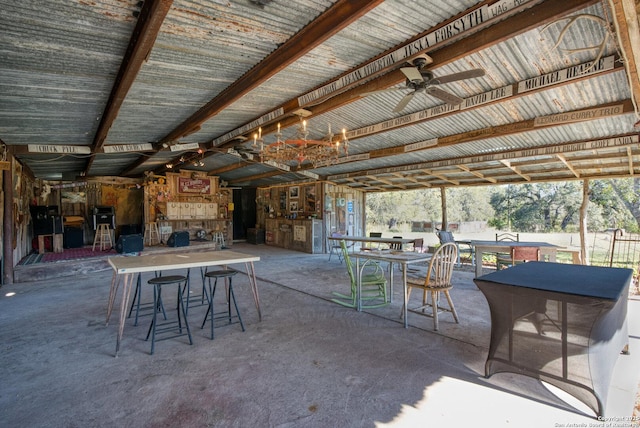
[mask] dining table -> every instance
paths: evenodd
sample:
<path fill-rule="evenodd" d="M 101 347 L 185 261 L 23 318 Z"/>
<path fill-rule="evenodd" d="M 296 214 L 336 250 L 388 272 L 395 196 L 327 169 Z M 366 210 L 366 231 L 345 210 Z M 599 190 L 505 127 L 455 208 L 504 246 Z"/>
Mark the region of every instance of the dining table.
<path fill-rule="evenodd" d="M 361 290 L 361 273 L 360 260 L 372 260 L 380 262 L 387 262 L 389 267 L 390 297 L 390 301 L 392 301 L 393 291 L 393 265 L 398 264 L 401 269 L 403 288 L 403 315 L 404 327 L 408 328 L 407 310 L 408 298 L 407 278 L 408 266 L 423 263 L 428 263 L 431 259 L 433 255 L 430 253 L 425 253 L 385 249 L 376 250 L 358 251 L 349 255 L 356 259 L 357 293 L 357 310 L 362 311 Z"/>
<path fill-rule="evenodd" d="M 216 250 L 214 251 L 150 254 L 145 254 L 137 256 L 119 256 L 109 257 L 108 262 L 113 270 L 113 275 L 110 288 L 106 319 L 106 325 L 108 325 L 113 309 L 120 283 L 122 283 L 122 293 L 115 356 L 118 356 L 122 339 L 130 297 L 136 274 L 148 272 L 157 272 L 178 269 L 205 268 L 213 266 L 224 266 L 236 264 L 244 264 L 260 321 L 262 316 L 256 279 L 254 262 L 261 260 L 259 256 L 252 255 L 228 250 Z"/>
<path fill-rule="evenodd" d="M 558 250 L 564 248 L 564 247 L 545 242 L 531 241 L 505 241 L 483 240 L 471 240 L 470 243 L 475 254 L 475 277 L 480 277 L 483 273 L 482 269 L 483 265 L 482 261 L 484 253 L 509 253 L 510 247 L 515 246 L 536 247 L 540 247 L 540 256 L 545 258 L 551 262 L 556 262 L 556 255 Z"/>
<path fill-rule="evenodd" d="M 331 236 L 327 239 L 338 241 L 344 240 L 350 242 L 354 242 L 377 244 L 385 244 L 390 246 L 397 245 L 403 246 L 405 245 L 414 243 L 415 238 L 404 238 L 382 237 L 353 236 L 345 235 L 340 236 Z"/>

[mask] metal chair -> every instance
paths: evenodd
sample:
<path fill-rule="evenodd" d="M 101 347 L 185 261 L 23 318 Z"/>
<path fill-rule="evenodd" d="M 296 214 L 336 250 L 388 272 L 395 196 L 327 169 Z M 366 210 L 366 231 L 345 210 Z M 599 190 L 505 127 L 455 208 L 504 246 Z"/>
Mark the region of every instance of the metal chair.
<path fill-rule="evenodd" d="M 378 308 L 389 304 L 387 293 L 387 281 L 383 270 L 380 265 L 373 260 L 366 260 L 361 267 L 361 271 L 354 274 L 353 266 L 348 253 L 345 240 L 341 240 L 340 243 L 350 281 L 350 294 L 344 294 L 337 292 L 332 292 L 335 297 L 332 301 L 341 305 L 353 308 L 358 306 L 357 280 L 359 275 L 361 286 L 361 293 L 360 300 L 368 303 L 360 305 L 363 308 Z"/>
<path fill-rule="evenodd" d="M 456 323 L 460 322 L 449 292 L 453 287 L 451 280 L 453 269 L 457 259 L 457 247 L 455 243 L 450 242 L 444 244 L 437 249 L 429 264 L 426 276 L 424 278 L 416 277 L 407 277 L 407 302 L 413 288 L 418 288 L 423 290 L 422 305 L 416 308 L 406 308 L 412 312 L 433 317 L 433 322 L 434 330 L 438 330 L 439 326 L 438 321 L 438 313 L 441 311 L 451 312 Z M 450 307 L 446 308 L 439 305 L 440 292 L 444 294 Z M 426 311 L 430 306 L 431 312 Z M 431 298 L 429 303 L 429 295 Z"/>
<path fill-rule="evenodd" d="M 162 312 L 165 321 L 167 319 L 166 312 L 160 296 L 158 301 L 143 303 L 141 303 L 141 295 L 142 291 L 141 282 L 141 275 L 139 272 L 137 276 L 136 287 L 128 315 L 128 318 L 130 318 L 135 307 L 136 311 L 134 321 L 134 326 L 137 326 L 139 317 L 148 315 L 152 315 L 152 311 Z"/>
<path fill-rule="evenodd" d="M 496 233 L 496 239 L 495 237 L 496 242 L 504 241 L 511 242 L 519 242 L 519 233 L 503 232 L 501 233 Z M 494 254 L 496 258 L 496 269 L 500 265 L 508 265 L 511 260 L 511 253 L 498 252 Z"/>
<path fill-rule="evenodd" d="M 162 286 L 177 284 L 177 321 L 169 320 L 159 324 L 157 318 L 158 311 L 154 310 L 151 324 L 145 340 L 148 340 L 150 335 L 152 339 L 150 355 L 154 353 L 155 345 L 156 341 L 187 335 L 189 340 L 189 345 L 193 344 L 192 338 L 187 318 L 182 293 L 182 284 L 188 282 L 188 277 L 180 275 L 171 275 L 167 276 L 160 276 L 150 279 L 147 283 L 154 286 L 154 308 L 161 304 L 162 298 Z M 170 333 L 174 331 L 173 335 L 164 337 L 156 340 L 156 336 L 161 333 Z"/>
<path fill-rule="evenodd" d="M 472 266 L 476 265 L 475 264 L 475 254 L 474 247 L 470 243 L 466 242 L 462 242 L 456 241 L 454 237 L 452 232 L 444 230 L 439 230 L 435 233 L 438 237 L 441 244 L 450 243 L 455 243 L 457 250 L 457 259 L 456 264 L 459 268 L 462 264 L 461 260 L 462 258 L 462 254 L 466 254 Z"/>
<path fill-rule="evenodd" d="M 343 259 L 340 243 L 340 241 L 329 239 L 327 244 L 329 249 L 329 257 L 328 261 L 330 261 L 333 254 L 337 255 L 340 262 L 342 263 Z M 334 232 L 329 235 L 333 238 L 339 238 L 343 236 L 342 233 Z"/>
<path fill-rule="evenodd" d="M 369 250 L 378 249 L 380 248 L 380 244 L 378 243 L 374 245 L 373 243 L 365 243 L 361 248 L 361 250 Z M 368 237 L 381 238 L 383 233 L 379 232 L 370 232 Z"/>
<path fill-rule="evenodd" d="M 201 330 L 209 319 L 211 322 L 211 332 L 210 339 L 214 340 L 214 328 L 217 320 L 227 320 L 227 325 L 239 323 L 243 332 L 245 331 L 234 293 L 232 281 L 233 276 L 237 274 L 236 270 L 230 269 L 228 270 L 218 270 L 205 273 L 205 276 L 208 280 L 209 294 L 208 292 L 209 303 L 208 308 L 201 326 Z M 226 313 L 221 314 L 217 316 L 214 311 L 214 299 L 217 286 L 217 281 L 221 278 L 227 281 L 227 290 L 226 297 L 227 309 Z M 231 305 L 232 301 L 236 315 L 232 315 L 232 310 Z M 215 279 L 213 285 L 211 283 L 211 278 Z M 237 321 L 232 321 L 237 318 Z"/>

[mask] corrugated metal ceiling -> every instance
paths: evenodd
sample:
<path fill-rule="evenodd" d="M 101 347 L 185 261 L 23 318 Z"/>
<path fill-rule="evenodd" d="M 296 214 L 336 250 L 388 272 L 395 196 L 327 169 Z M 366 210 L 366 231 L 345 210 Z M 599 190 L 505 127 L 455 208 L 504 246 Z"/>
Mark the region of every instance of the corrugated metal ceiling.
<path fill-rule="evenodd" d="M 266 186 L 314 179 L 327 180 L 372 191 L 425 187 L 627 176 L 640 172 L 637 121 L 632 90 L 640 84 L 629 79 L 629 66 L 639 63 L 621 42 L 611 21 L 618 2 L 576 1 L 572 2 L 526 1 L 517 9 L 512 1 L 364 1 L 274 0 L 261 7 L 250 1 L 124 0 L 79 1 L 75 0 L 21 1 L 0 0 L 0 138 L 19 161 L 42 180 L 65 180 L 91 176 L 142 177 L 146 172 L 163 173 L 169 163 L 176 169 L 206 171 L 235 186 Z M 258 126 L 264 127 L 266 144 L 275 141 L 275 124 L 282 121 L 284 137 L 293 137 L 297 123 L 293 118 L 300 107 L 309 110 L 310 138 L 321 138 L 328 126 L 366 134 L 350 137 L 349 154 L 355 159 L 317 168 L 307 164 L 278 168 L 250 159 L 251 139 Z M 399 68 L 408 65 L 398 52 L 410 52 L 411 56 L 426 52 L 434 61 L 427 68 L 439 77 L 481 67 L 487 75 L 440 86 L 466 101 L 458 109 L 451 110 L 440 99 L 419 92 L 401 113 L 392 111 L 407 91 Z M 337 81 L 349 84 L 326 92 L 328 96 L 300 104 L 299 97 Z M 393 60 L 369 76 L 362 68 L 395 51 Z M 596 70 L 576 66 L 606 57 L 606 64 Z M 554 118 L 553 126 L 544 123 L 546 116 L 566 114 L 568 119 Z M 188 150 L 170 151 L 175 143 L 195 145 Z M 545 154 L 543 148 L 562 147 L 559 153 Z M 575 142 L 586 144 L 587 150 L 572 150 Z M 370 91 L 386 88 L 397 89 L 368 95 Z M 531 78 L 541 87 L 530 90 Z M 420 151 L 408 145 L 423 142 Z M 120 153 L 104 153 L 110 146 Z M 244 142 L 229 135 L 244 136 Z"/>

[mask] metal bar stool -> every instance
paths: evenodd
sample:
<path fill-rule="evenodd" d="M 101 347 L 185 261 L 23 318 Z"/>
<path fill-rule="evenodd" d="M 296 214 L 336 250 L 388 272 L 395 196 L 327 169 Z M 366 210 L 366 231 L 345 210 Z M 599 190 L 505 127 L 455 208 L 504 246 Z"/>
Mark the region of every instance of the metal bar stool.
<path fill-rule="evenodd" d="M 154 308 L 158 312 L 162 312 L 165 320 L 167 320 L 165 309 L 161 297 L 157 305 L 155 305 L 155 302 L 141 303 L 141 294 L 142 290 L 141 285 L 141 275 L 139 272 L 137 279 L 136 287 L 133 298 L 131 306 L 129 311 L 128 318 L 130 318 L 132 314 L 134 307 L 136 308 L 136 312 L 135 317 L 134 326 L 138 326 L 138 318 L 141 316 L 153 315 L 149 310 L 153 310 Z M 149 313 L 141 313 L 142 311 L 146 312 L 149 311 Z"/>
<path fill-rule="evenodd" d="M 177 333 L 173 335 L 164 337 L 161 339 L 156 339 L 156 335 L 160 333 L 168 333 L 176 330 L 175 326 L 176 321 L 170 320 L 162 323 L 158 323 L 157 316 L 158 311 L 154 311 L 152 321 L 145 340 L 148 340 L 151 334 L 152 340 L 150 355 L 154 353 L 155 341 L 178 337 L 184 335 L 188 335 L 190 345 L 193 344 L 192 338 L 186 315 L 185 307 L 182 295 L 182 289 L 181 284 L 188 282 L 188 277 L 180 275 L 169 275 L 156 277 L 149 280 L 148 284 L 154 285 L 154 306 L 159 306 L 161 299 L 162 285 L 168 285 L 177 284 L 178 288 L 177 293 Z M 184 327 L 182 321 L 182 317 L 184 317 Z M 183 327 L 186 332 L 187 333 L 183 333 Z"/>
<path fill-rule="evenodd" d="M 187 269 L 187 281 L 182 291 L 185 304 L 186 312 L 188 315 L 189 308 L 192 307 L 204 306 L 206 303 L 208 306 L 209 296 L 207 291 L 205 279 L 205 275 L 206 271 L 201 267 L 200 270 L 200 274 L 202 281 L 202 289 L 201 294 L 195 295 L 191 295 L 190 285 L 191 283 L 190 273 L 190 269 Z"/>
<path fill-rule="evenodd" d="M 214 327 L 215 321 L 224 319 L 228 320 L 228 325 L 235 323 L 239 323 L 244 333 L 245 329 L 240 315 L 233 290 L 232 281 L 232 277 L 238 272 L 235 270 L 217 270 L 205 273 L 205 277 L 208 278 L 209 294 L 209 306 L 200 329 L 202 329 L 210 318 L 211 322 L 211 339 L 214 340 Z M 227 308 L 227 313 L 216 316 L 214 312 L 214 298 L 218 279 L 220 278 L 228 279 Z M 236 315 L 233 317 L 231 310 L 231 304 L 232 300 L 235 308 Z M 211 283 L 211 278 L 215 279 L 213 285 Z M 233 322 L 236 317 L 237 321 Z"/>

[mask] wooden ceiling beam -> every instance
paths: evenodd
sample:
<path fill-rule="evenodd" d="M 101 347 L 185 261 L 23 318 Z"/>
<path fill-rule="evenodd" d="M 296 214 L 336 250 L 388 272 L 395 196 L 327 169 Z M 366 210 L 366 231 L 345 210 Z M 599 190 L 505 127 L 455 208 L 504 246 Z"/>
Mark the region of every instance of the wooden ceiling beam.
<path fill-rule="evenodd" d="M 164 137 L 160 142 L 170 142 L 182 137 L 221 111 L 229 105 L 260 85 L 291 64 L 361 17 L 382 2 L 384 0 L 339 0 L 314 20 L 302 29 L 242 76 Z"/>
<path fill-rule="evenodd" d="M 92 152 L 95 153 L 101 149 L 110 129 L 117 117 L 121 107 L 141 68 L 148 58 L 167 14 L 174 0 L 158 0 L 154 1 L 144 1 L 126 52 L 122 61 L 99 125 L 93 141 Z M 87 176 L 94 158 L 92 155 L 87 162 L 84 173 Z M 146 160 L 148 155 L 143 156 Z"/>

